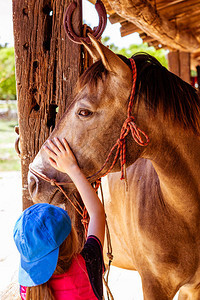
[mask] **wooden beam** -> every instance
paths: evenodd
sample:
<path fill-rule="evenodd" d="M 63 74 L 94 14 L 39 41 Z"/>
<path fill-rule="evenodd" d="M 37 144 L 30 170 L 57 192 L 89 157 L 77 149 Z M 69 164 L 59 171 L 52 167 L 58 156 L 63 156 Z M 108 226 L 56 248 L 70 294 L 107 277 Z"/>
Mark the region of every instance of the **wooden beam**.
<path fill-rule="evenodd" d="M 178 76 L 180 76 L 179 55 L 179 51 L 173 51 L 168 53 L 168 64 L 169 70 L 173 73 Z"/>
<path fill-rule="evenodd" d="M 162 45 L 158 42 L 160 41 L 154 40 L 152 42 L 151 40 L 148 44 L 150 45 L 148 46 L 152 46 L 156 49 L 161 49 L 162 47 Z"/>
<path fill-rule="evenodd" d="M 155 39 L 149 36 L 145 36 L 147 37 L 142 38 L 143 42 L 146 43 L 144 42 L 148 43 L 153 42 Z"/>
<path fill-rule="evenodd" d="M 200 51 L 196 51 L 198 52 L 192 54 L 192 58 L 197 59 L 199 56 L 200 58 Z"/>
<path fill-rule="evenodd" d="M 191 69 L 196 71 L 196 68 L 199 64 L 200 66 L 200 52 L 195 52 L 197 53 L 192 53 L 191 56 Z"/>
<path fill-rule="evenodd" d="M 178 5 L 182 2 L 186 2 L 182 0 L 176 0 L 168 2 L 165 0 L 164 1 L 160 1 L 160 2 L 156 4 L 156 6 L 158 10 L 161 9 L 166 9 L 168 7 L 174 6 L 175 4 L 179 4 Z"/>
<path fill-rule="evenodd" d="M 112 8 L 107 0 L 102 0 L 103 3 L 105 7 L 107 14 L 111 15 L 115 13 L 115 12 Z M 95 0 L 95 4 L 96 2 L 96 0 Z"/>
<path fill-rule="evenodd" d="M 192 33 L 185 32 L 176 27 L 176 24 L 169 21 L 164 17 L 159 15 L 155 8 L 147 1 L 139 0 L 125 0 L 121 1 L 115 0 L 108 0 L 112 8 L 117 14 L 126 19 L 134 24 L 149 35 L 153 37 L 157 40 L 162 44 L 169 45 L 175 49 L 188 52 L 192 52 L 199 48 L 200 48 L 200 43 Z"/>
<path fill-rule="evenodd" d="M 120 32 L 122 37 L 123 37 L 135 32 L 142 33 L 143 31 L 134 24 L 130 22 L 126 22 L 125 24 L 124 22 L 120 28 Z"/>
<path fill-rule="evenodd" d="M 191 68 L 190 57 L 190 53 L 177 51 L 173 51 L 175 52 L 169 52 L 168 55 L 168 62 L 169 70 L 181 78 L 185 81 L 189 83 L 190 83 L 190 73 Z"/>
<path fill-rule="evenodd" d="M 175 18 L 174 20 L 179 28 L 183 28 L 182 29 L 183 32 L 184 30 L 189 32 L 194 31 L 195 26 L 196 27 L 199 27 L 199 13 L 196 14 L 196 12 L 194 15 L 192 14 L 188 16 L 187 17 L 187 12 L 185 15 L 185 19 L 184 17 L 178 18 L 177 19 Z"/>
<path fill-rule="evenodd" d="M 200 23 L 199 18 L 194 18 L 196 19 L 192 19 L 190 24 L 189 27 L 190 25 L 190 30 L 195 30 L 196 35 L 199 35 L 200 29 Z"/>
<path fill-rule="evenodd" d="M 88 0 L 90 3 L 95 4 L 96 2 L 96 0 Z"/>
<path fill-rule="evenodd" d="M 162 10 L 162 12 L 166 14 L 181 13 L 185 11 L 192 10 L 194 9 L 196 5 L 198 6 L 199 4 L 199 0 L 180 1 L 174 2 L 169 2 L 165 0 L 165 2 L 164 3 L 158 2 L 160 3 L 157 3 L 156 7 L 159 12 Z"/>
<path fill-rule="evenodd" d="M 110 23 L 113 24 L 120 23 L 126 21 L 125 19 L 118 15 L 118 14 L 115 13 L 111 15 L 110 14 L 109 19 Z"/>
<path fill-rule="evenodd" d="M 140 38 L 142 39 L 147 37 L 147 34 L 144 32 L 143 32 L 139 34 Z"/>

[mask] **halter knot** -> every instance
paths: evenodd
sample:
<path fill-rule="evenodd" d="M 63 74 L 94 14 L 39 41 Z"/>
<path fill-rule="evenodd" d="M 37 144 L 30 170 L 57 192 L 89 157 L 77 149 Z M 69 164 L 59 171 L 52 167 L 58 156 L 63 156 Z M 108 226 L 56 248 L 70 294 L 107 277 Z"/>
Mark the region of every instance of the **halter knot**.
<path fill-rule="evenodd" d="M 122 147 L 125 140 L 124 141 L 124 137 L 120 137 L 117 141 L 116 144 L 119 145 L 117 146 L 121 148 Z"/>
<path fill-rule="evenodd" d="M 50 183 L 52 186 L 56 186 L 56 180 L 54 179 L 50 179 Z"/>
<path fill-rule="evenodd" d="M 89 224 L 90 217 L 89 219 L 89 217 L 87 218 L 81 219 L 81 223 L 84 224 L 82 225 Z"/>
<path fill-rule="evenodd" d="M 112 253 L 109 252 L 108 251 L 107 256 L 110 262 L 111 261 L 113 260 L 113 256 Z"/>
<path fill-rule="evenodd" d="M 124 127 L 130 126 L 131 121 L 132 122 L 134 122 L 135 119 L 134 116 L 131 116 L 127 117 L 127 118 L 124 122 L 123 127 L 126 126 Z"/>

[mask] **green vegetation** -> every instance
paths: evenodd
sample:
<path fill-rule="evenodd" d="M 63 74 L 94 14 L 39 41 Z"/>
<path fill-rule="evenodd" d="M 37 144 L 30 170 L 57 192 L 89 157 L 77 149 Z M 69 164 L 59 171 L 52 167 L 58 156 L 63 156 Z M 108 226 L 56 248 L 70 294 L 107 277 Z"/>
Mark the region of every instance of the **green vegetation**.
<path fill-rule="evenodd" d="M 4 100 L 8 99 L 12 100 L 16 99 L 16 90 L 15 71 L 15 65 L 14 52 L 14 48 L 7 48 L 6 45 L 4 47 L 0 46 L 0 100 Z"/>
<path fill-rule="evenodd" d="M 0 104 L 0 111 L 2 118 L 0 118 L 0 172 L 5 171 L 20 171 L 20 160 L 15 151 L 15 141 L 17 137 L 16 132 L 15 134 L 14 128 L 17 124 L 17 119 L 11 119 L 9 114 L 12 110 L 17 111 L 16 102 L 6 101 Z M 16 99 L 16 88 L 15 73 L 15 69 L 14 48 L 8 48 L 6 43 L 5 45 L 0 45 L 0 100 L 12 100 Z M 3 111 L 7 111 L 8 113 L 2 114 Z"/>
<path fill-rule="evenodd" d="M 20 169 L 20 160 L 15 151 L 15 141 L 17 137 L 17 136 L 14 130 L 14 127 L 17 126 L 17 120 L 10 120 L 0 119 L 0 172 L 5 171 L 19 171 Z"/>
<path fill-rule="evenodd" d="M 147 43 L 136 45 L 133 44 L 128 47 L 130 48 L 119 48 L 113 44 L 109 44 L 110 37 L 106 37 L 102 39 L 102 43 L 110 48 L 115 53 L 123 55 L 129 58 L 134 54 L 138 52 L 145 52 L 155 57 L 161 64 L 167 68 L 168 66 L 168 62 L 166 57 L 167 51 L 163 49 L 156 50 L 154 47 L 148 47 Z"/>
<path fill-rule="evenodd" d="M 15 73 L 15 69 L 14 48 L 12 47 L 8 48 L 6 44 L 4 45 L 0 45 L 0 100 L 4 100 L 9 99 L 11 100 L 16 99 L 16 90 Z M 124 55 L 127 57 L 131 57 L 134 53 L 139 52 L 146 52 L 157 58 L 161 63 L 163 65 L 167 68 L 166 50 L 161 49 L 157 50 L 153 47 L 147 47 L 147 43 L 138 45 L 130 45 L 129 48 L 119 48 L 113 44 L 109 44 L 110 37 L 106 37 L 101 40 L 105 45 L 109 45 L 110 49 L 116 53 Z"/>

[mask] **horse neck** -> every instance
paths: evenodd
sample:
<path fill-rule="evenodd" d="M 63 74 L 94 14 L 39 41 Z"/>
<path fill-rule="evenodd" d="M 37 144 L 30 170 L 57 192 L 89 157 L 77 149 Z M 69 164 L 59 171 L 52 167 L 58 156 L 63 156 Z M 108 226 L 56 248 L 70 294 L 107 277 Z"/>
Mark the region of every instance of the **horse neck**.
<path fill-rule="evenodd" d="M 198 212 L 200 199 L 200 182 L 199 178 L 200 160 L 200 138 L 190 130 L 186 130 L 177 125 L 164 122 L 163 120 L 159 120 L 157 124 L 152 122 L 151 135 L 151 142 L 150 144 L 144 153 L 143 157 L 150 159 L 159 177 L 161 190 L 165 202 L 166 202 L 181 214 L 186 214 L 186 208 L 187 210 L 187 218 L 194 217 L 194 214 Z"/>

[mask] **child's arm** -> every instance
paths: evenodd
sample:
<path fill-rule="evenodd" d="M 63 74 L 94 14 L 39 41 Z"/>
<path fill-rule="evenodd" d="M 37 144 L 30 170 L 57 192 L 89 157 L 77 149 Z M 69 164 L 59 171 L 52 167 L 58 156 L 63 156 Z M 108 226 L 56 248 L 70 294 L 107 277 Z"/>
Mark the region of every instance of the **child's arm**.
<path fill-rule="evenodd" d="M 104 242 L 105 226 L 105 212 L 102 204 L 95 191 L 84 175 L 80 169 L 74 156 L 66 140 L 64 138 L 61 143 L 57 137 L 54 141 L 48 140 L 48 147 L 44 145 L 44 148 L 47 153 L 49 157 L 50 164 L 57 170 L 68 174 L 76 186 L 76 187 L 79 192 L 88 212 L 90 219 L 88 230 L 88 235 L 94 235 L 98 237 L 101 242 L 103 247 Z"/>

